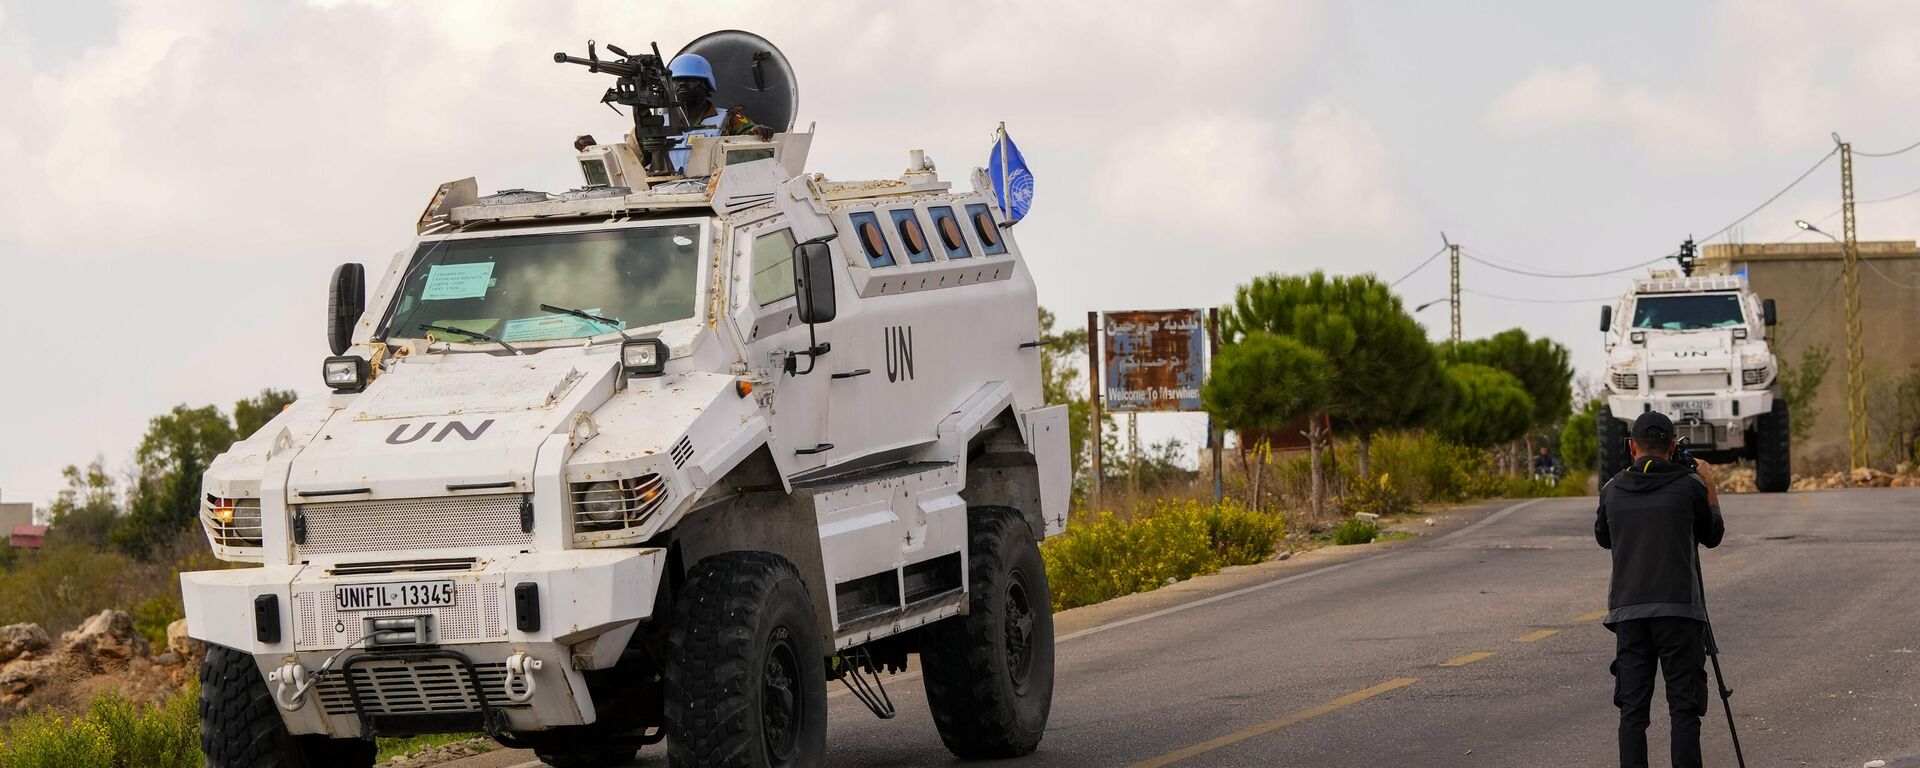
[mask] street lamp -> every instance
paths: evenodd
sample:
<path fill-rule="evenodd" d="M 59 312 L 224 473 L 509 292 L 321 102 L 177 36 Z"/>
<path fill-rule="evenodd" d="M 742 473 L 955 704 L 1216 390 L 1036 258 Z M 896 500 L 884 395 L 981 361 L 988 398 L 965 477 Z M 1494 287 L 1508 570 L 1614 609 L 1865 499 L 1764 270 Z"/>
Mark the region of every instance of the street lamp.
<path fill-rule="evenodd" d="M 1837 237 L 1836 239 L 1833 235 L 1822 230 L 1813 224 L 1805 220 L 1795 220 L 1795 225 L 1801 229 L 1819 234 L 1837 243 L 1841 242 Z"/>
<path fill-rule="evenodd" d="M 1434 305 L 1444 303 L 1452 303 L 1452 298 L 1442 298 L 1419 305 L 1414 310 L 1415 313 L 1419 312 Z"/>

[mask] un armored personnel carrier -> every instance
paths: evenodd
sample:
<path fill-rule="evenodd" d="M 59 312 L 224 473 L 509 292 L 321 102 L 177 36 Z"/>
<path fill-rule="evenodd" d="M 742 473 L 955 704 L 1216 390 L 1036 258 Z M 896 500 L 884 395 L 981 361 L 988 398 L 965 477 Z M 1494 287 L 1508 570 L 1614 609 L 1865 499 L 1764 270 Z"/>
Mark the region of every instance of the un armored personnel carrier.
<path fill-rule="evenodd" d="M 370 766 L 375 736 L 479 730 L 559 766 L 622 765 L 642 746 L 665 740 L 671 763 L 683 766 L 818 766 L 824 761 L 828 684 L 836 680 L 882 718 L 894 712 L 881 680 L 917 658 L 944 744 L 960 757 L 1008 757 L 1035 750 L 1049 715 L 1054 658 L 1049 592 L 1036 542 L 1064 529 L 1069 490 L 1066 408 L 1042 402 L 1035 286 L 982 170 L 958 191 L 917 151 L 899 179 L 838 182 L 804 170 L 811 134 L 792 131 L 794 80 L 781 52 L 755 35 L 724 31 L 688 45 L 712 63 L 718 104 L 737 94 L 772 135 L 706 136 L 682 142 L 684 174 L 660 162 L 681 124 L 660 55 L 557 57 L 619 78 L 606 99 L 634 109 L 635 131 L 623 141 L 578 146 L 584 186 L 559 195 L 515 190 L 480 196 L 472 178 L 441 185 L 417 222 L 417 238 L 380 273 L 370 297 L 358 263 L 335 271 L 329 304 L 326 395 L 303 398 L 217 459 L 205 476 L 202 525 L 219 557 L 259 566 L 182 575 L 190 632 L 211 645 L 202 673 L 203 742 L 209 766 Z"/>
<path fill-rule="evenodd" d="M 1615 313 L 1612 305 L 1602 307 L 1600 327 L 1607 336 L 1606 402 L 1598 414 L 1599 470 L 1607 478 L 1628 466 L 1627 439 L 1630 422 L 1644 412 L 1655 410 L 1668 414 L 1691 453 L 1713 464 L 1745 459 L 1755 462 L 1757 488 L 1764 492 L 1786 491 L 1791 481 L 1789 410 L 1777 387 L 1779 367 L 1766 335 L 1776 322 L 1774 301 L 1758 299 L 1742 275 L 1692 276 L 1692 241 L 1682 247 L 1681 272 L 1661 271 L 1648 278 L 1636 279 Z"/>

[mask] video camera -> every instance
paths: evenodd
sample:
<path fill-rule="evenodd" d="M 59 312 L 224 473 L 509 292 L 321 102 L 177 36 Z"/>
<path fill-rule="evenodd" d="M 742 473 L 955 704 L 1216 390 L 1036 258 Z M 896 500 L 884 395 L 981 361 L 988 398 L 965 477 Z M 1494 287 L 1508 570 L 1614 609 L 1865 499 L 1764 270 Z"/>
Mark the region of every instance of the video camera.
<path fill-rule="evenodd" d="M 1669 457 L 1669 461 L 1685 468 L 1690 472 L 1698 473 L 1698 461 L 1687 449 L 1689 438 L 1682 436 L 1675 441 L 1673 450 Z"/>

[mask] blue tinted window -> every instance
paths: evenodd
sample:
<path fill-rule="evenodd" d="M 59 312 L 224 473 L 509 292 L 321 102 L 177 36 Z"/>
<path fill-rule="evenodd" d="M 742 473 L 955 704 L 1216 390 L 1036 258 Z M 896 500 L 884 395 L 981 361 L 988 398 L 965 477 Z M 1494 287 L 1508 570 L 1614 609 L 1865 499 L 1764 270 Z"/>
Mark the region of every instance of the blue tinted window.
<path fill-rule="evenodd" d="M 869 267 L 882 267 L 893 266 L 895 262 L 889 246 L 875 214 L 871 212 L 858 212 L 849 214 L 849 219 L 855 230 L 854 234 L 867 258 Z"/>
<path fill-rule="evenodd" d="M 1002 235 L 993 219 L 988 206 L 984 204 L 968 204 L 966 208 L 969 219 L 986 255 L 997 255 L 1006 253 L 1007 251 Z"/>
<path fill-rule="evenodd" d="M 939 241 L 948 259 L 961 259 L 968 258 L 972 255 L 957 216 L 950 206 L 936 206 L 929 209 Z"/>
<path fill-rule="evenodd" d="M 934 258 L 931 247 L 926 238 L 915 209 L 891 210 L 890 215 L 910 262 L 917 263 L 933 262 Z"/>

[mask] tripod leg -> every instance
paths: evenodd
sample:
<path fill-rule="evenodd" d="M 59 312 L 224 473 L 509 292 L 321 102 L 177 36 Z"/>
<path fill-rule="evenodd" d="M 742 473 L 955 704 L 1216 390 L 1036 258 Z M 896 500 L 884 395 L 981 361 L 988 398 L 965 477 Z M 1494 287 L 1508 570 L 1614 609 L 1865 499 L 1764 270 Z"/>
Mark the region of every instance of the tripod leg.
<path fill-rule="evenodd" d="M 1729 701 L 1734 691 L 1726 686 L 1718 658 L 1718 649 L 1712 638 L 1712 632 L 1710 624 L 1707 630 L 1707 646 L 1717 687 L 1722 703 L 1732 742 L 1736 755 L 1737 765 L 1741 768 L 1745 768 L 1744 756 Z"/>

